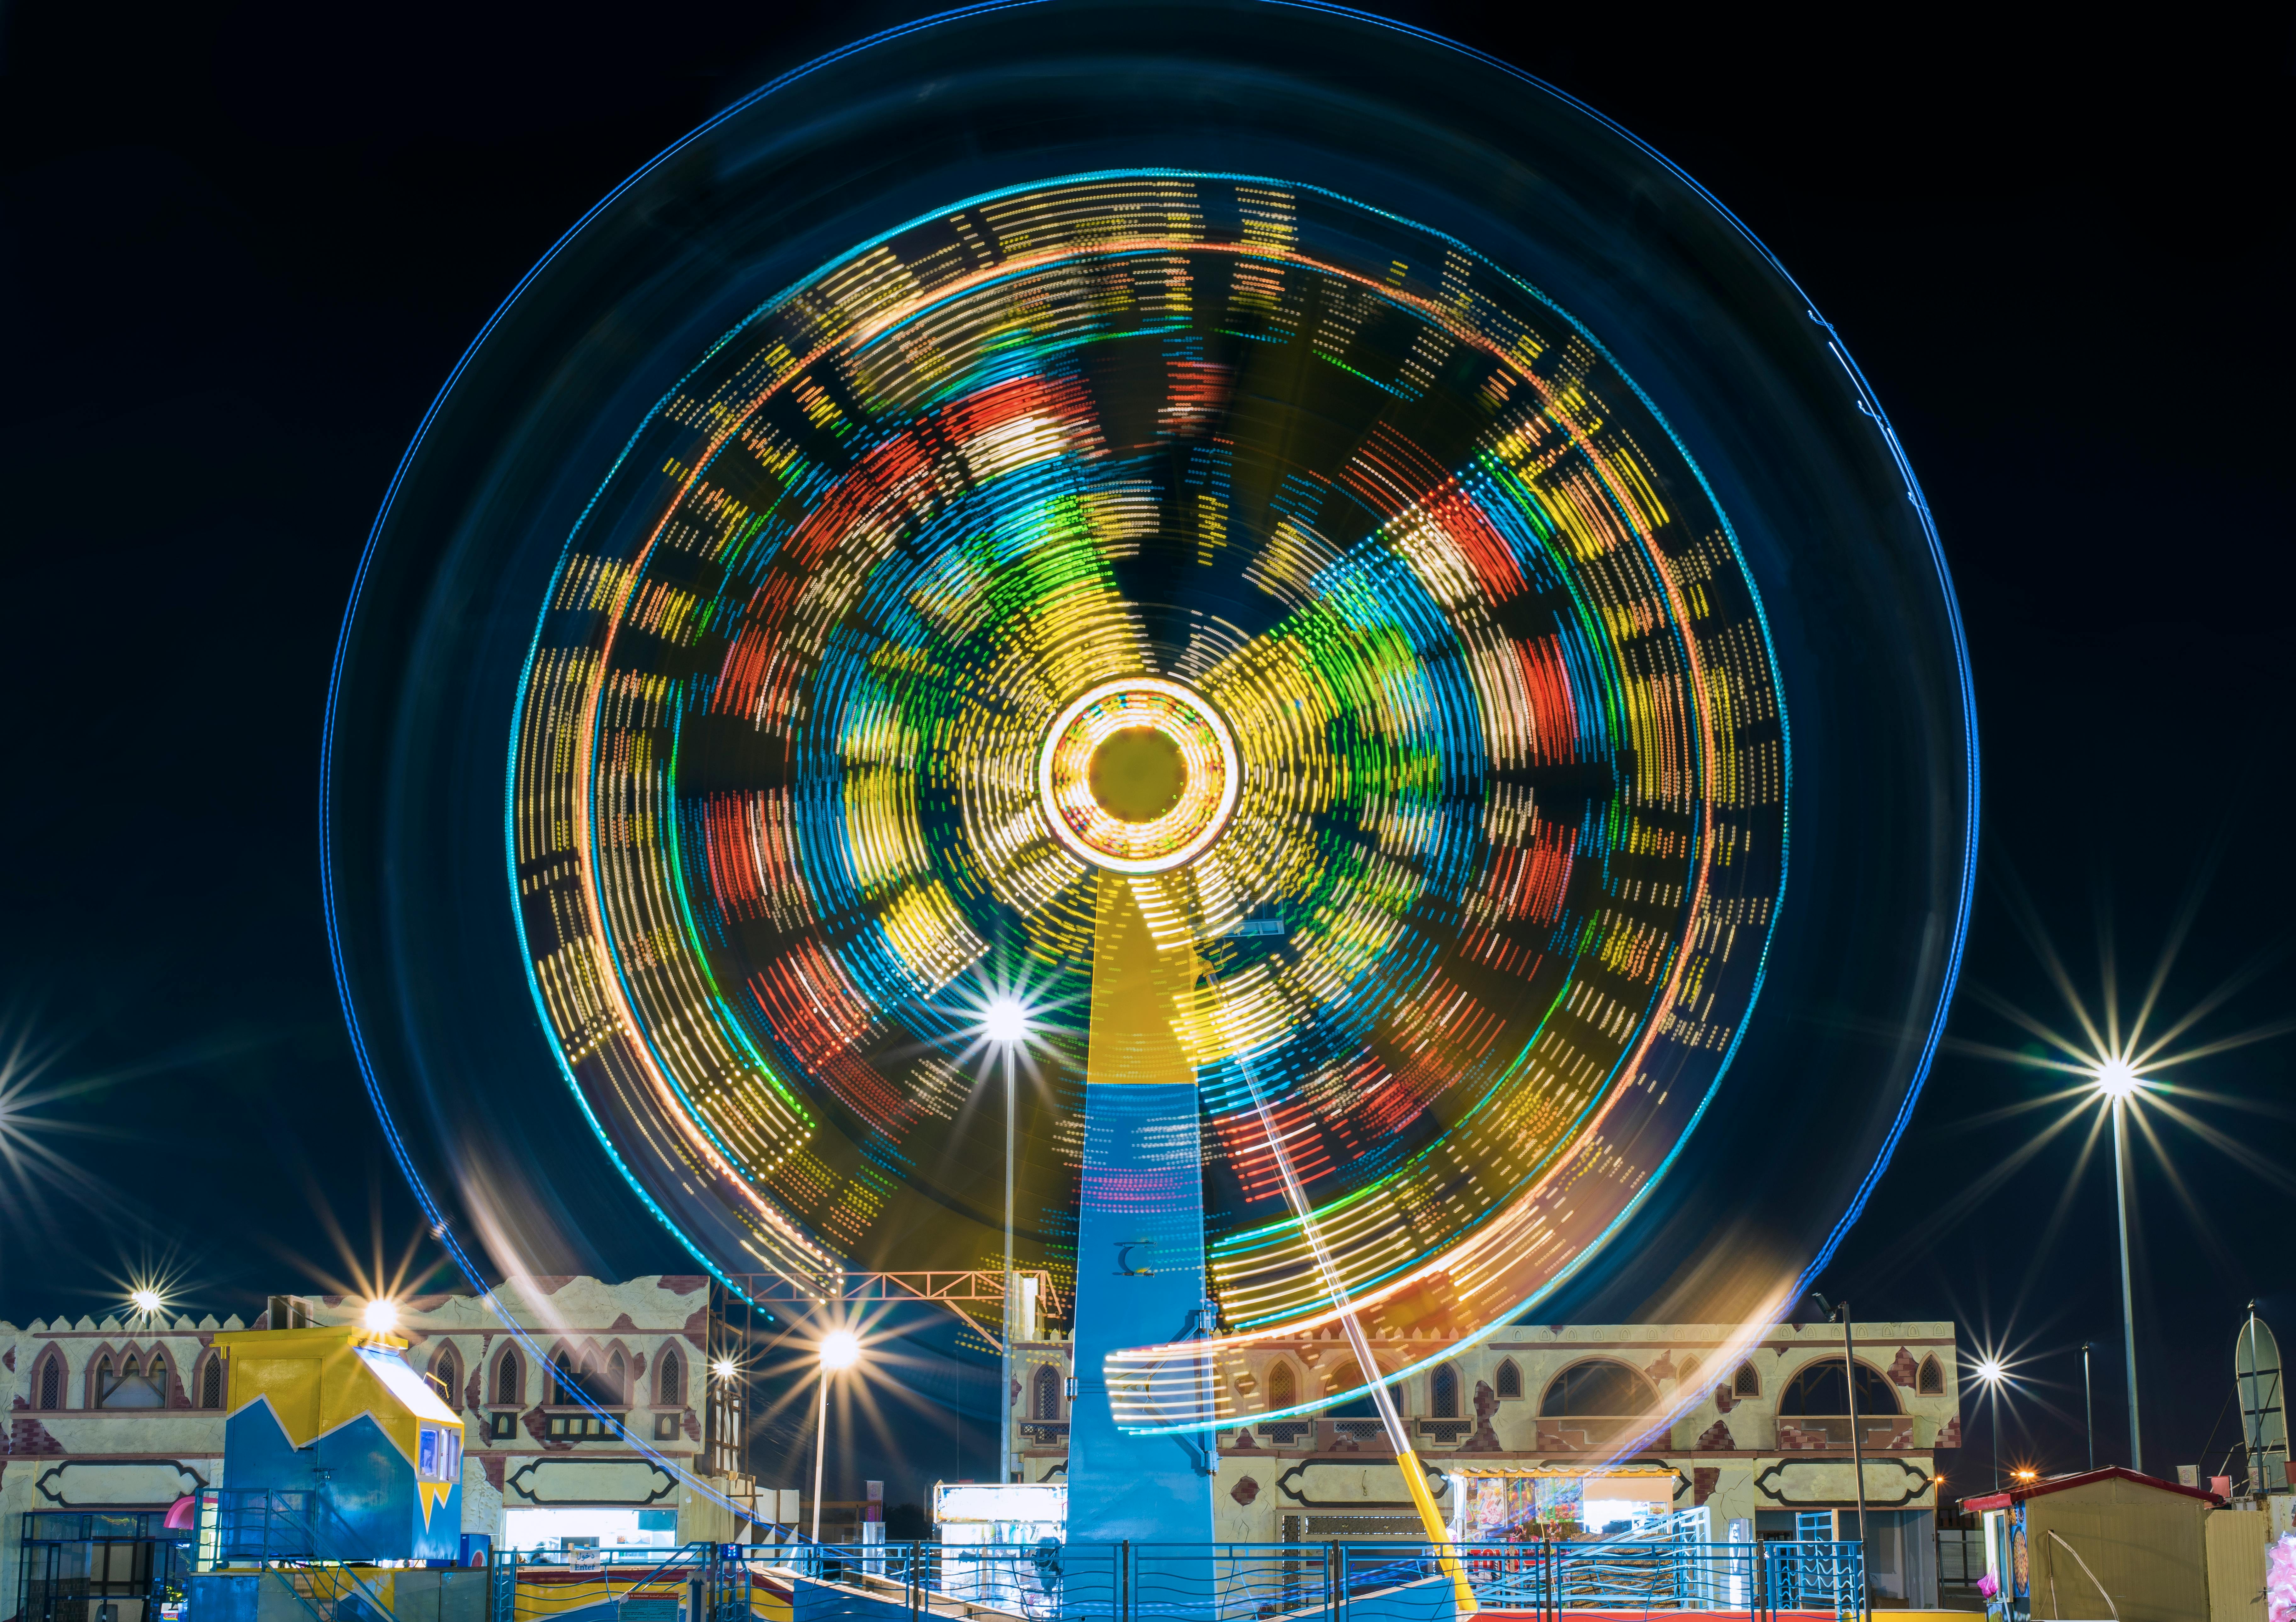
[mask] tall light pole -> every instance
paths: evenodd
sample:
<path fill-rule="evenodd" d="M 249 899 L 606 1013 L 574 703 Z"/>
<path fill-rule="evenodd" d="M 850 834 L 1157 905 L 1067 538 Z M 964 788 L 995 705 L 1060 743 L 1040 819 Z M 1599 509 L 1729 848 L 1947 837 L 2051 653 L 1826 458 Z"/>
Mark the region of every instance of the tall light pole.
<path fill-rule="evenodd" d="M 1978 1360 L 1972 1371 L 1980 1381 L 1988 1389 L 1993 1461 L 1994 1490 L 2000 1490 L 1998 1413 L 1999 1388 L 2005 1376 L 2005 1368 L 1996 1357 L 1988 1356 Z"/>
<path fill-rule="evenodd" d="M 2091 1361 L 2092 1343 L 2084 1340 L 2080 1347 L 2083 1365 L 2085 1426 L 2087 1446 L 2087 1469 L 2093 1472 L 2095 1469 L 2093 1403 L 2093 1386 L 2091 1375 Z"/>
<path fill-rule="evenodd" d="M 2126 1108 L 2128 1100 L 2143 1085 L 2141 1077 L 2125 1060 L 2112 1059 L 2097 1068 L 2093 1084 L 2109 1102 L 2113 1145 L 2120 1248 L 2120 1258 L 2129 1416 L 2131 1469 L 2142 1474 L 2141 1445 L 2128 1228 Z"/>
<path fill-rule="evenodd" d="M 1004 1087 L 1004 1137 L 1003 1255 L 1003 1291 L 999 1400 L 1001 1405 L 999 1479 L 1008 1484 L 1013 1478 L 1013 1418 L 1014 1361 L 1016 1276 L 1014 1263 L 1014 1187 L 1016 1144 L 1016 1085 L 1014 1047 L 1028 1038 L 1031 1023 L 1026 1007 L 1010 996 L 999 996 L 989 1003 L 982 1013 L 981 1034 L 998 1050 L 1003 1067 Z"/>
<path fill-rule="evenodd" d="M 858 1361 L 861 1350 L 857 1338 L 849 1330 L 838 1329 L 824 1336 L 817 1348 L 817 1362 L 820 1369 L 811 1536 L 816 1546 L 821 1541 L 822 1503 L 826 1431 L 826 1397 L 831 1374 L 850 1367 Z"/>

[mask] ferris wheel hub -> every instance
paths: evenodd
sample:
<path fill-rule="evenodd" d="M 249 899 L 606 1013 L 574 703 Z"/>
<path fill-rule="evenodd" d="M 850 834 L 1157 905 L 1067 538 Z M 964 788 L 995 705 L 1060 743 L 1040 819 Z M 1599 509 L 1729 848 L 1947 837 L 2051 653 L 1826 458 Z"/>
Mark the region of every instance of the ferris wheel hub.
<path fill-rule="evenodd" d="M 1229 824 L 1240 794 L 1241 774 L 1236 744 L 1228 725 L 1202 696 L 1177 681 L 1137 675 L 1097 684 L 1065 706 L 1046 733 L 1037 763 L 1038 797 L 1050 831 L 1063 848 L 1092 866 L 1124 874 L 1152 874 L 1184 866 L 1210 848 Z"/>

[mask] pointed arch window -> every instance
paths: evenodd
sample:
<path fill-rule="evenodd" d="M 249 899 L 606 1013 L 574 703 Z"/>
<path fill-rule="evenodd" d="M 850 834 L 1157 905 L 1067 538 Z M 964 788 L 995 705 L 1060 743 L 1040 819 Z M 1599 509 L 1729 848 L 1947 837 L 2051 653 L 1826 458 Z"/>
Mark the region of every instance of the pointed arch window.
<path fill-rule="evenodd" d="M 1431 1416 L 1439 1420 L 1459 1417 L 1459 1382 L 1456 1369 L 1445 1364 L 1433 1371 L 1430 1380 Z"/>
<path fill-rule="evenodd" d="M 42 1363 L 37 1383 L 37 1406 L 43 1411 L 58 1411 L 63 1408 L 64 1368 L 62 1355 L 52 1348 Z"/>
<path fill-rule="evenodd" d="M 224 1363 L 220 1356 L 211 1354 L 201 1370 L 198 1383 L 198 1404 L 202 1409 L 219 1410 L 224 1407 L 226 1399 Z"/>
<path fill-rule="evenodd" d="M 432 1364 L 431 1375 L 447 1405 L 451 1409 L 460 1410 L 461 1405 L 458 1361 L 450 1347 L 441 1349 Z"/>
<path fill-rule="evenodd" d="M 1496 1396 L 1502 1399 L 1519 1399 L 1522 1395 L 1523 1385 L 1521 1369 L 1513 1359 L 1502 1360 L 1496 1372 L 1494 1385 Z"/>
<path fill-rule="evenodd" d="M 1270 1412 L 1279 1412 L 1297 1405 L 1299 1399 L 1297 1376 L 1289 1363 L 1278 1362 L 1269 1371 L 1267 1381 L 1267 1407 Z"/>
<path fill-rule="evenodd" d="M 1942 1396 L 1946 1394 L 1946 1383 L 1943 1367 L 1939 1359 L 1932 1354 L 1923 1358 L 1917 1375 L 1917 1392 L 1923 1396 Z"/>
<path fill-rule="evenodd" d="M 499 1405 L 515 1405 L 521 1403 L 522 1371 L 521 1361 L 515 1350 L 506 1349 L 496 1365 L 494 1401 Z"/>
<path fill-rule="evenodd" d="M 548 1399 L 553 1405 L 567 1405 L 576 1402 L 576 1378 L 570 1354 L 562 1350 L 552 1360 Z"/>
<path fill-rule="evenodd" d="M 1031 1380 L 1030 1418 L 1039 1421 L 1058 1421 L 1062 1400 L 1062 1380 L 1059 1372 L 1051 1365 L 1042 1365 L 1036 1372 Z"/>
<path fill-rule="evenodd" d="M 100 1358 L 94 1376 L 95 1406 L 105 1410 L 145 1409 L 165 1406 L 165 1359 L 155 1354 L 148 1374 L 140 1357 L 130 1350 L 117 1367 L 109 1353 Z"/>
<path fill-rule="evenodd" d="M 660 1353 L 656 1367 L 656 1406 L 671 1408 L 681 1407 L 685 1404 L 684 1364 L 675 1348 L 666 1348 Z"/>
<path fill-rule="evenodd" d="M 1732 1392 L 1735 1398 L 1759 1398 L 1762 1393 L 1760 1377 L 1751 1363 L 1748 1361 L 1740 1364 L 1734 1372 L 1732 1380 Z"/>
<path fill-rule="evenodd" d="M 617 1348 L 611 1355 L 608 1364 L 604 1389 L 601 1394 L 602 1401 L 608 1405 L 626 1405 L 627 1399 L 628 1380 L 628 1364 L 623 1353 Z"/>

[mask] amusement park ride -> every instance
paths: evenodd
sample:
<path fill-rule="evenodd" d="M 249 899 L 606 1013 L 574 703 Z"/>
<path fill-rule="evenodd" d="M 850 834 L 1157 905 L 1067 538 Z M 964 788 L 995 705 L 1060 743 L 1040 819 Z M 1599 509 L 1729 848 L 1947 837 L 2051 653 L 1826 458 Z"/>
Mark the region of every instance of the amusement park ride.
<path fill-rule="evenodd" d="M 521 1098 L 571 1099 L 620 1176 L 725 1286 L 825 1333 L 873 1302 L 942 1302 L 1003 1348 L 1020 1274 L 1072 1314 L 1077 1368 L 1064 1534 L 1070 1544 L 1210 1548 L 1213 1436 L 1243 1410 L 1238 1361 L 1257 1344 L 1334 1330 L 1353 1343 L 1357 1385 L 1305 1393 L 1289 1413 L 1370 1402 L 1434 1547 L 1452 1535 L 1395 1405 L 1370 1340 L 1459 1340 L 1662 1276 L 1752 1342 L 1790 1306 L 1863 1200 L 1933 1052 L 1966 915 L 1977 783 L 1960 626 L 1924 506 L 1887 422 L 1839 340 L 1761 244 L 1699 187 L 1622 130 L 1537 81 L 1426 35 L 1332 8 L 1187 4 L 979 7 L 891 33 L 776 80 L 639 171 L 537 265 L 455 373 L 393 485 L 344 627 L 328 716 L 326 895 L 347 1016 L 394 1149 L 473 1283 L 528 1269 L 560 1200 L 503 1167 Z M 1756 1269 L 1730 1249 L 1716 1135 L 1782 1103 L 1838 1163 L 1767 1182 L 1772 1248 Z M 1439 1552 L 1426 1580 L 1472 1609 L 1472 1572 Z"/>

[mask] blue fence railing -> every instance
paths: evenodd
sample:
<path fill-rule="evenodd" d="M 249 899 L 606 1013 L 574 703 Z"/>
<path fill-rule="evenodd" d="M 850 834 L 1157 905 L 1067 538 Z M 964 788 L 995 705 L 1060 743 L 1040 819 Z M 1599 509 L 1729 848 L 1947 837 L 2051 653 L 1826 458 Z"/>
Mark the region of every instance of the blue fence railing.
<path fill-rule="evenodd" d="M 1548 1618 L 1587 1610 L 1722 1613 L 1765 1619 L 1784 1611 L 1857 1618 L 1866 1603 L 1862 1550 L 1857 1543 L 1699 1543 L 1622 1538 L 1581 1542 L 1432 1544 L 1164 1544 L 1119 1543 L 794 1544 L 739 1552 L 752 1567 L 773 1566 L 925 1616 L 939 1600 L 992 1609 L 1037 1622 L 1259 1622 L 1300 1615 L 1384 1622 L 1448 1622 L 1457 1609 L 1445 1557 L 1457 1561 L 1482 1608 Z"/>

